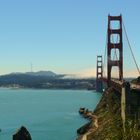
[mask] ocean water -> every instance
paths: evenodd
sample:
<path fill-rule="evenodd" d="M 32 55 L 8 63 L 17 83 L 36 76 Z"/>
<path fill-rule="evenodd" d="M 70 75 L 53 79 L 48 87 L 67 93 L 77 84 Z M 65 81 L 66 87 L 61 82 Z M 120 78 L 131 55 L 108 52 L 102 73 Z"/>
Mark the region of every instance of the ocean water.
<path fill-rule="evenodd" d="M 83 119 L 79 114 L 78 111 L 80 107 L 84 107 L 88 108 L 92 110 L 95 108 L 101 97 L 101 94 L 97 93 L 93 91 L 79 90 L 45 90 L 23 89 L 19 89 L 15 90 L 9 89 L 2 89 L 1 87 L 0 92 L 0 129 L 2 130 L 0 133 L 0 140 L 12 140 L 12 136 L 22 125 L 26 127 L 29 131 L 31 135 L 33 140 L 76 140 L 76 130 L 88 120 Z"/>

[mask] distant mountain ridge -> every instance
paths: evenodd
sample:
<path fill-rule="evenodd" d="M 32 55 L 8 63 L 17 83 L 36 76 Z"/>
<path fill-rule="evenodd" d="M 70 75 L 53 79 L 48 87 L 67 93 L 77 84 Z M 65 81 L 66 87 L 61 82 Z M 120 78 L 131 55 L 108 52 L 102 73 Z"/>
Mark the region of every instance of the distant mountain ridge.
<path fill-rule="evenodd" d="M 25 74 L 36 76 L 46 76 L 53 77 L 57 76 L 57 74 L 51 71 L 39 71 L 37 72 L 26 72 Z"/>
<path fill-rule="evenodd" d="M 40 76 L 53 77 L 60 75 L 58 74 L 57 74 L 51 71 L 39 71 L 35 72 L 26 72 L 24 73 L 18 72 L 7 74 L 10 75 L 20 75 L 24 74 L 25 75 L 36 76 Z"/>
<path fill-rule="evenodd" d="M 0 87 L 4 87 L 13 88 L 13 86 L 15 90 L 15 86 L 17 88 L 31 88 L 48 89 L 93 89 L 94 87 L 94 79 L 77 79 L 63 78 L 67 75 L 57 74 L 56 73 L 49 71 L 41 71 L 37 72 L 30 72 L 22 73 L 16 72 L 18 73 L 13 73 L 5 75 L 1 75 L 0 78 Z"/>

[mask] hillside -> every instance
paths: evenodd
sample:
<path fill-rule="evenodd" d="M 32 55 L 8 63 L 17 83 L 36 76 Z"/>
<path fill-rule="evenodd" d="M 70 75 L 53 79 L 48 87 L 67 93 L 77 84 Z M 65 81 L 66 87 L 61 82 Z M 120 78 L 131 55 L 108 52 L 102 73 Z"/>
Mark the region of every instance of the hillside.
<path fill-rule="evenodd" d="M 63 75 L 58 75 L 54 73 L 50 72 L 49 73 L 43 72 L 39 72 L 35 73 L 24 73 L 26 74 L 20 73 L 14 73 L 6 75 L 0 76 L 0 87 L 13 87 L 15 86 L 25 88 L 32 88 L 49 89 L 95 89 L 95 80 L 93 79 L 67 79 L 63 78 Z"/>
<path fill-rule="evenodd" d="M 94 122 L 95 121 L 94 119 L 92 120 L 87 124 L 78 129 L 79 138 L 78 136 L 77 140 L 84 140 L 85 135 L 87 138 L 87 140 L 138 140 L 140 139 L 140 135 L 139 124 L 134 120 L 136 119 L 127 117 L 126 121 L 125 130 L 126 128 L 125 133 L 122 126 L 121 114 L 120 103 L 120 96 L 117 96 L 120 94 L 118 94 L 111 88 L 110 88 L 106 90 L 103 95 L 102 98 L 96 108 L 93 112 L 93 114 L 97 117 L 98 121 L 98 127 L 95 127 Z"/>

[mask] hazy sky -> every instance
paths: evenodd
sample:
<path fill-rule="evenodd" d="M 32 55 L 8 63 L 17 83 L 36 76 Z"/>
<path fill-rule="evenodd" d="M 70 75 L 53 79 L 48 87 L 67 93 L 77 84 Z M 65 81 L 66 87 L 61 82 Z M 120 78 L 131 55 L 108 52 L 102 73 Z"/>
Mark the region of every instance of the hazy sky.
<path fill-rule="evenodd" d="M 0 2 L 0 74 L 2 74 L 19 71 L 23 72 L 30 71 L 30 63 L 33 62 L 33 71 L 44 70 L 51 70 L 57 73 L 72 73 L 86 75 L 95 75 L 96 61 L 96 57 L 99 53 L 104 55 L 105 42 L 106 38 L 107 22 L 107 17 L 109 13 L 112 15 L 118 15 L 121 13 L 126 26 L 129 38 L 131 43 L 139 65 L 140 65 L 140 40 L 139 36 L 140 28 L 140 0 L 4 0 Z M 133 70 L 136 75 L 134 64 L 130 55 L 128 48 L 126 44 L 126 39 L 124 38 L 124 57 L 125 65 L 124 67 L 131 76 Z"/>

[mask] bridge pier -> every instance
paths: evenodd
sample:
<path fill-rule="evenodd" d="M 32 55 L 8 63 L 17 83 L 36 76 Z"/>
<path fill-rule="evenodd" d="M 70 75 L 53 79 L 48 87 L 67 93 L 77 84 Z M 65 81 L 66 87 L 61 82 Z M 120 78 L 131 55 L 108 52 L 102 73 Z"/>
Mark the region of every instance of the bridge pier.
<path fill-rule="evenodd" d="M 125 132 L 125 128 L 126 114 L 126 93 L 125 86 L 122 87 L 121 100 L 121 115 L 123 127 L 124 132 Z"/>
<path fill-rule="evenodd" d="M 125 122 L 126 118 L 128 118 L 134 120 L 135 124 L 136 122 L 139 127 L 140 125 L 140 93 L 135 91 L 132 91 L 130 87 L 130 83 L 128 82 L 124 82 L 122 86 L 121 99 L 121 116 L 124 130 L 125 132 Z"/>
<path fill-rule="evenodd" d="M 124 133 L 125 131 L 125 127 L 126 117 L 129 113 L 130 103 L 130 84 L 127 82 L 123 82 L 122 86 L 121 99 L 121 115 L 123 127 Z"/>
<path fill-rule="evenodd" d="M 131 118 L 138 122 L 139 126 L 140 124 L 140 93 L 135 91 L 131 90 L 130 95 L 130 99 L 132 99 L 128 101 L 130 102 L 128 112 L 129 110 L 129 114 L 128 114 L 130 118 Z"/>
<path fill-rule="evenodd" d="M 102 81 L 98 80 L 96 80 L 96 92 L 103 92 L 103 85 Z"/>
<path fill-rule="evenodd" d="M 130 83 L 128 82 L 124 82 L 122 88 L 124 87 L 125 91 L 125 109 L 126 117 L 129 118 L 130 118 L 140 123 L 140 101 L 139 103 L 140 99 L 140 93 L 135 91 L 131 90 Z M 120 93 L 123 94 L 123 93 L 124 92 Z"/>

